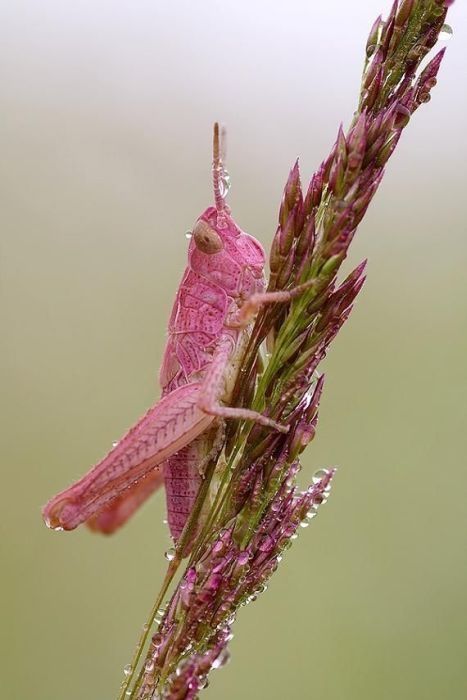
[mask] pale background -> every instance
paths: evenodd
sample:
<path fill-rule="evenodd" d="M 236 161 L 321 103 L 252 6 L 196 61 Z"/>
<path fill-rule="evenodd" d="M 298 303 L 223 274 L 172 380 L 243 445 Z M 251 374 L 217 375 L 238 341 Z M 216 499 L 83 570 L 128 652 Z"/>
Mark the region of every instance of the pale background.
<path fill-rule="evenodd" d="M 274 229 L 282 186 L 295 156 L 300 155 L 305 180 L 328 152 L 340 120 L 348 122 L 355 104 L 365 39 L 374 16 L 389 9 L 389 1 L 188 2 L 101 0 L 2 0 L 0 11 L 0 86 L 2 412 L 1 531 L 2 668 L 0 696 L 12 700 L 100 700 L 113 699 L 161 577 L 168 540 L 160 494 L 118 536 L 105 540 L 83 530 L 68 534 L 49 533 L 40 520 L 40 505 L 86 470 L 154 399 L 168 313 L 185 260 L 185 232 L 210 201 L 211 123 L 218 118 L 229 126 L 229 167 L 233 181 L 230 202 L 239 224 L 269 245 Z M 318 438 L 305 457 L 303 483 L 319 465 L 341 464 L 332 499 L 286 557 L 265 596 L 240 614 L 232 646 L 233 663 L 213 676 L 205 699 L 316 698 L 323 700 L 460 700 L 467 695 L 466 661 L 466 381 L 467 319 L 466 142 L 467 8 L 459 1 L 450 12 L 454 33 L 431 103 L 419 111 L 406 131 L 382 187 L 354 242 L 350 263 L 369 257 L 369 278 L 354 313 L 326 360 L 327 380 Z"/>

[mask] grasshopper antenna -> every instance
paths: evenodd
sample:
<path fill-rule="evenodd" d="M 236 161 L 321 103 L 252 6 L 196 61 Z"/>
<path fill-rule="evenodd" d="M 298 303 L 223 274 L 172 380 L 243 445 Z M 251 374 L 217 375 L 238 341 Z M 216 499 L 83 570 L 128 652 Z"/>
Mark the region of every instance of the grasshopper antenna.
<path fill-rule="evenodd" d="M 226 127 L 222 124 L 220 131 L 220 140 L 219 138 L 220 146 L 220 160 L 222 169 L 224 172 L 224 176 L 226 173 L 224 166 L 225 161 L 226 163 L 227 140 L 227 131 Z"/>
<path fill-rule="evenodd" d="M 222 216 L 224 212 L 230 211 L 225 202 L 225 198 L 227 194 L 229 181 L 228 175 L 224 168 L 224 162 L 226 150 L 226 131 L 224 127 L 220 130 L 218 122 L 215 121 L 213 135 L 213 185 L 215 204 L 217 212 Z"/>

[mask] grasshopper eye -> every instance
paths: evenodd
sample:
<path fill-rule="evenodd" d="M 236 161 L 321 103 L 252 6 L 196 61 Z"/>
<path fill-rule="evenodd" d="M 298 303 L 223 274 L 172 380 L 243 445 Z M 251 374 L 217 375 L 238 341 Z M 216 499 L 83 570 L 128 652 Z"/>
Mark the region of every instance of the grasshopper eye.
<path fill-rule="evenodd" d="M 203 220 L 199 220 L 195 225 L 193 231 L 193 237 L 196 247 L 202 252 L 209 255 L 219 252 L 223 247 L 223 243 L 221 238 L 218 233 Z"/>

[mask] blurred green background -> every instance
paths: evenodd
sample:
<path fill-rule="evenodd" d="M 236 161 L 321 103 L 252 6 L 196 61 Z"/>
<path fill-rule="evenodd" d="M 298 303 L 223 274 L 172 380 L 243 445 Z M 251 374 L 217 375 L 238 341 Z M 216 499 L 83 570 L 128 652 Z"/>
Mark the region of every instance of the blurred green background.
<path fill-rule="evenodd" d="M 273 234 L 282 187 L 295 156 L 300 154 L 304 181 L 330 149 L 340 120 L 348 123 L 355 103 L 367 31 L 377 13 L 390 9 L 388 0 L 377 2 L 201 2 L 15 0 L 0 6 L 0 34 L 3 71 L 0 94 L 2 407 L 1 626 L 2 697 L 16 700 L 113 699 L 164 570 L 163 552 L 169 545 L 161 493 L 115 538 L 104 539 L 83 530 L 68 534 L 48 532 L 41 521 L 40 507 L 49 497 L 83 473 L 154 400 L 168 313 L 186 259 L 185 232 L 210 201 L 211 123 L 217 118 L 228 124 L 232 211 L 240 225 L 268 245 Z M 232 645 L 233 663 L 213 676 L 205 698 L 318 698 L 328 700 L 466 698 L 466 666 L 466 360 L 467 340 L 466 139 L 467 9 L 460 1 L 450 12 L 454 33 L 431 103 L 419 111 L 405 133 L 382 186 L 355 240 L 348 266 L 369 256 L 368 280 L 354 312 L 325 361 L 327 379 L 318 437 L 304 459 L 303 482 L 321 465 L 340 464 L 331 500 L 284 560 L 267 593 L 239 616 Z"/>

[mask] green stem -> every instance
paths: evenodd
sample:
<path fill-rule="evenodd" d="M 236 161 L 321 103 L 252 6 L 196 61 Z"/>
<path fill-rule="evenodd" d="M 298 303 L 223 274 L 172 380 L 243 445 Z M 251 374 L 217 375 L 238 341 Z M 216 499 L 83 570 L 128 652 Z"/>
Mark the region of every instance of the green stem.
<path fill-rule="evenodd" d="M 142 650 L 146 644 L 149 632 L 154 622 L 158 610 L 163 602 L 164 598 L 171 583 L 185 555 L 185 551 L 189 543 L 198 524 L 199 516 L 208 494 L 210 484 L 215 470 L 216 460 L 211 460 L 206 471 L 204 479 L 199 490 L 190 516 L 184 528 L 177 544 L 175 558 L 170 562 L 166 576 L 156 601 L 152 609 L 148 622 L 138 643 L 132 663 L 132 671 L 123 685 L 119 700 L 127 700 L 126 692 L 129 688 L 141 656 Z M 130 697 L 131 699 L 136 698 L 135 694 L 140 687 L 142 682 L 144 669 L 141 668 L 133 690 Z"/>
<path fill-rule="evenodd" d="M 135 672 L 140 660 L 143 649 L 147 642 L 148 637 L 157 615 L 158 610 L 162 604 L 167 591 L 177 571 L 181 561 L 176 559 L 170 562 L 161 588 L 152 609 L 146 624 L 144 625 L 142 634 L 140 637 L 131 662 L 131 672 L 122 684 L 118 700 L 128 700 L 128 696 L 127 692 L 134 677 Z M 135 693 L 138 689 L 139 685 L 140 673 L 137 683 L 130 696 L 131 700 L 135 698 Z"/>

